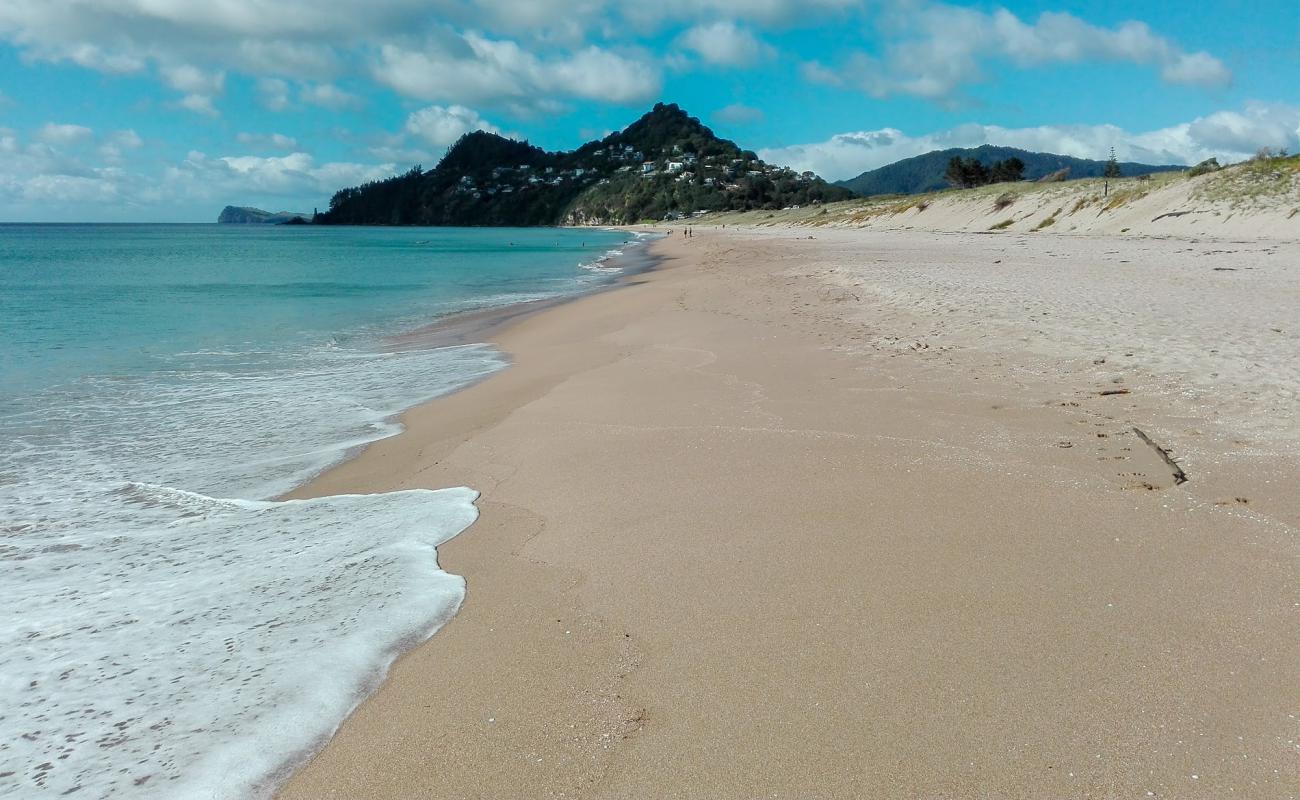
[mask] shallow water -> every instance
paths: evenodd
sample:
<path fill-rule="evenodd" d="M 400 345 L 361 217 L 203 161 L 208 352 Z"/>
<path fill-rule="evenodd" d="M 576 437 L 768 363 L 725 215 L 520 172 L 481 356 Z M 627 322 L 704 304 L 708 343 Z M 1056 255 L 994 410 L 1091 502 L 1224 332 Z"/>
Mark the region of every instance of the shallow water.
<path fill-rule="evenodd" d="M 347 450 L 396 432 L 395 413 L 501 369 L 505 359 L 488 345 L 391 351 L 384 339 L 446 313 L 578 292 L 610 277 L 610 262 L 597 260 L 630 237 L 600 231 L 253 228 L 206 226 L 0 226 L 0 505 L 0 592 L 10 608 L 0 621 L 0 796 L 177 797 L 248 797 L 269 792 L 271 778 L 329 734 L 403 646 L 428 636 L 460 606 L 464 582 L 438 569 L 434 547 L 473 523 L 475 493 L 467 488 L 284 502 L 269 501 L 343 457 Z"/>

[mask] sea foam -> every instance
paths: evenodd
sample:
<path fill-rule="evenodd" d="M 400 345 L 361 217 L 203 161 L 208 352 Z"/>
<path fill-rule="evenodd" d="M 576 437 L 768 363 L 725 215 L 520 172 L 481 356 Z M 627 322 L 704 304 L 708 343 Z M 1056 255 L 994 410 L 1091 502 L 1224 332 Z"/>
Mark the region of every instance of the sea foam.
<path fill-rule="evenodd" d="M 476 492 L 464 488 L 278 502 L 224 500 L 154 485 L 126 484 L 105 494 L 93 530 L 70 527 L 37 539 L 13 536 L 4 580 L 8 607 L 0 631 L 4 743 L 0 752 L 0 792 L 15 797 L 75 794 L 88 797 L 239 798 L 267 793 L 276 775 L 330 733 L 403 646 L 428 637 L 456 611 L 464 595 L 464 580 L 439 570 L 434 548 L 474 522 Z"/>
<path fill-rule="evenodd" d="M 464 582 L 439 570 L 434 548 L 475 520 L 474 492 L 466 488 L 278 502 L 268 501 L 340 459 L 351 449 L 399 431 L 396 412 L 494 372 L 506 364 L 499 352 L 483 345 L 390 353 L 329 346 L 289 353 L 262 351 L 191 351 L 167 356 L 166 367 L 143 375 L 99 376 L 0 405 L 0 510 L 0 594 L 8 606 L 0 623 L 0 797 L 60 796 L 154 798 L 240 798 L 267 795 L 278 777 L 330 734 L 401 649 L 432 634 L 460 606 Z"/>
<path fill-rule="evenodd" d="M 625 234 L 555 231 L 440 231 L 436 241 L 408 229 L 250 230 L 205 226 L 10 228 L 0 249 L 0 443 L 0 709 L 0 797 L 237 798 L 266 796 L 285 773 L 318 746 L 377 682 L 395 654 L 431 633 L 458 609 L 464 590 L 461 579 L 438 570 L 434 548 L 474 520 L 473 491 L 465 488 L 275 503 L 275 499 L 367 443 L 398 432 L 400 411 L 503 369 L 507 358 L 487 345 L 394 348 L 384 339 L 448 313 L 581 292 L 609 280 L 606 274 L 576 268 L 574 261 L 628 240 Z"/>

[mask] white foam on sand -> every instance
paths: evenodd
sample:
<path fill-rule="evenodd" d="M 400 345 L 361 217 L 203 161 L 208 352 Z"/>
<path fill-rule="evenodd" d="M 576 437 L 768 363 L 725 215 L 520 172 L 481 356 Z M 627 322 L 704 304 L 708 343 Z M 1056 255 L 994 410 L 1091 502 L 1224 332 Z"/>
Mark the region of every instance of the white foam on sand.
<path fill-rule="evenodd" d="M 106 496 L 94 529 L 70 527 L 56 537 L 14 538 L 4 577 L 7 610 L 0 625 L 1 771 L 15 774 L 0 780 L 0 793 L 15 797 L 75 795 L 91 797 L 238 798 L 268 793 L 274 776 L 328 735 L 378 679 L 401 647 L 425 639 L 454 614 L 464 597 L 464 580 L 438 569 L 435 547 L 474 522 L 476 492 L 465 488 L 282 502 L 224 500 L 159 486 L 127 483 Z"/>
<path fill-rule="evenodd" d="M 464 594 L 463 580 L 438 569 L 435 548 L 475 520 L 474 490 L 463 488 L 273 503 L 272 499 L 343 458 L 349 450 L 397 432 L 396 412 L 502 369 L 505 357 L 484 344 L 387 354 L 328 345 L 285 354 L 260 350 L 177 353 L 147 374 L 98 376 L 0 406 L 0 586 L 0 797 L 244 798 L 268 795 L 283 771 L 321 743 L 377 681 L 396 653 L 430 635 L 454 613 Z"/>

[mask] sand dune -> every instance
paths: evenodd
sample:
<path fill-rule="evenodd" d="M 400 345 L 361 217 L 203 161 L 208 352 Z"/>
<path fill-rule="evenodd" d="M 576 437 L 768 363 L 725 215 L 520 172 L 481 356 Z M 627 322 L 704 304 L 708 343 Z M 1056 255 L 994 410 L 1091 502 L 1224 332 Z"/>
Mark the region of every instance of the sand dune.
<path fill-rule="evenodd" d="M 877 198 L 783 211 L 712 215 L 698 221 L 702 224 L 788 225 L 952 232 L 1019 232 L 1296 239 L 1300 237 L 1300 157 L 1242 164 L 1192 178 L 1181 172 L 1107 181 L 1091 179 L 1046 184 L 1016 183 L 906 197 Z"/>

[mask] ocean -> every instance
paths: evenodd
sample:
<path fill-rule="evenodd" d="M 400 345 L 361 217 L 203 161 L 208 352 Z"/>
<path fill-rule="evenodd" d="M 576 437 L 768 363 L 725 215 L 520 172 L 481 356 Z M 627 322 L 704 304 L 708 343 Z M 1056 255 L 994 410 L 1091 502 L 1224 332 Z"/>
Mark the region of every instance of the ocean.
<path fill-rule="evenodd" d="M 393 347 L 393 338 L 453 313 L 581 293 L 608 282 L 620 272 L 619 254 L 639 241 L 631 234 L 599 230 L 257 227 L 204 225 L 3 225 L 0 233 L 0 598 L 0 797 L 243 798 L 267 795 L 284 772 L 326 739 L 404 647 L 429 636 L 455 613 L 464 595 L 464 581 L 437 568 L 435 547 L 474 522 L 476 492 L 466 487 L 278 502 L 274 499 L 369 442 L 397 433 L 395 414 L 506 367 L 504 356 L 488 345 Z"/>

